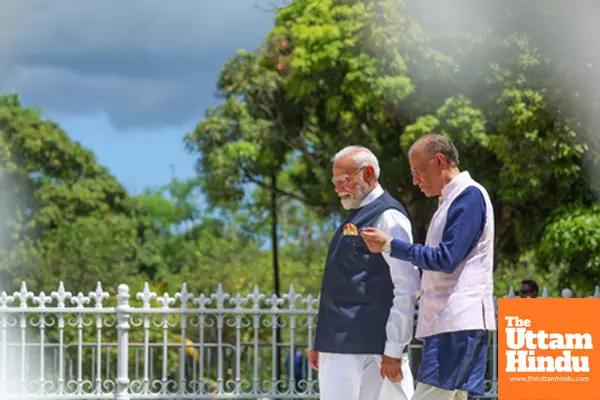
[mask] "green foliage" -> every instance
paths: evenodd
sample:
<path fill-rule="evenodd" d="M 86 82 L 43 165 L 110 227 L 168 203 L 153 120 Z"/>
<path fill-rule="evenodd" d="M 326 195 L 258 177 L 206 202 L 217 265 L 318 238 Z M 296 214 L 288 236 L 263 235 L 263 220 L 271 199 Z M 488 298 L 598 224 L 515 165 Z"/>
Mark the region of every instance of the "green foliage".
<path fill-rule="evenodd" d="M 286 145 L 280 136 L 278 119 L 279 111 L 277 100 L 281 95 L 278 88 L 279 75 L 273 71 L 268 71 L 261 67 L 257 54 L 241 52 L 226 64 L 220 77 L 219 87 L 224 101 L 219 107 L 207 110 L 206 118 L 199 123 L 193 133 L 186 136 L 186 144 L 189 150 L 203 154 L 199 165 L 204 192 L 212 203 L 232 208 L 245 198 L 245 185 L 252 184 L 262 188 L 268 187 L 272 179 L 277 176 L 286 160 Z"/>
<path fill-rule="evenodd" d="M 240 179 L 238 166 L 246 162 L 244 170 L 256 171 L 275 154 L 285 155 L 285 162 L 278 164 L 277 182 L 285 181 L 284 200 L 298 200 L 325 219 L 335 217 L 341 209 L 329 183 L 330 157 L 345 144 L 360 144 L 371 148 L 380 158 L 383 185 L 406 204 L 413 218 L 416 240 L 423 241 L 426 224 L 436 205 L 426 200 L 410 182 L 406 153 L 411 144 L 426 132 L 437 131 L 452 138 L 461 153 L 461 166 L 484 184 L 492 196 L 496 217 L 496 256 L 499 277 L 510 275 L 510 266 L 521 264 L 524 253 L 530 255 L 528 263 L 541 271 L 551 271 L 562 282 L 569 282 L 575 261 L 590 274 L 598 274 L 593 248 L 585 253 L 587 264 L 570 257 L 565 240 L 554 240 L 552 258 L 541 241 L 548 236 L 552 216 L 566 205 L 578 204 L 586 210 L 594 201 L 594 184 L 583 172 L 584 160 L 597 160 L 598 148 L 590 119 L 576 108 L 565 106 L 576 100 L 562 79 L 569 66 L 552 50 L 541 29 L 557 19 L 557 10 L 551 6 L 505 4 L 494 9 L 469 0 L 463 2 L 469 13 L 446 9 L 435 2 L 391 1 L 305 1 L 295 2 L 277 13 L 275 25 L 259 54 L 233 59 L 224 68 L 219 86 L 227 99 L 220 107 L 225 110 L 232 108 L 230 97 L 235 96 L 235 113 L 224 113 L 215 124 L 210 113 L 195 132 L 198 137 L 220 137 L 211 147 L 195 147 L 204 166 L 205 186 L 217 185 L 219 194 L 235 186 L 236 204 L 258 204 L 269 198 L 265 195 L 247 196 L 253 182 L 269 193 L 267 182 Z M 566 224 L 553 224 L 552 237 L 564 239 Z M 539 18 L 543 10 L 545 19 L 534 27 L 523 23 L 528 18 Z M 241 83 L 233 84 L 231 65 L 238 71 L 252 71 L 251 75 L 236 73 Z M 227 172 L 219 178 L 211 175 L 225 163 Z M 589 230 L 595 229 L 598 220 L 589 220 Z M 278 96 L 255 96 L 266 91 Z M 217 153 L 220 161 L 208 163 Z M 221 186 L 231 179 L 238 184 Z M 233 147 L 236 151 L 219 150 Z"/>
<path fill-rule="evenodd" d="M 139 231 L 143 228 L 138 221 L 135 206 L 123 187 L 102 167 L 97 164 L 93 154 L 68 138 L 67 134 L 51 121 L 44 119 L 37 110 L 22 107 L 16 95 L 0 96 L 0 181 L 3 209 L 0 229 L 2 233 L 0 247 L 3 263 L 0 271 L 2 282 L 17 285 L 24 278 L 32 290 L 56 288 L 60 280 L 68 280 L 74 285 L 93 288 L 98 280 L 109 286 L 136 276 L 138 272 L 137 255 L 139 247 Z"/>
<path fill-rule="evenodd" d="M 549 297 L 560 297 L 562 288 L 569 287 L 575 290 L 570 281 L 566 284 L 559 279 L 567 272 L 565 265 L 556 265 L 551 268 L 545 268 L 536 250 L 531 250 L 519 255 L 517 258 L 502 260 L 495 273 L 494 278 L 494 292 L 499 296 L 503 296 L 508 295 L 511 285 L 516 292 L 522 280 L 529 279 L 533 279 L 537 282 L 540 289 L 540 294 L 541 297 L 543 288 L 547 288 Z M 575 294 L 581 296 L 589 296 L 591 292 L 586 288 L 583 290 L 577 290 Z"/>
<path fill-rule="evenodd" d="M 296 133 L 287 140 L 299 157 L 295 158 L 289 170 L 290 182 L 301 191 L 308 204 L 318 206 L 330 213 L 339 211 L 339 203 L 329 183 L 332 155 L 347 144 L 364 144 L 380 154 L 384 183 L 399 183 L 402 172 L 408 172 L 404 155 L 397 146 L 389 146 L 389 142 L 398 137 L 398 127 L 403 121 L 395 121 L 398 110 L 407 106 L 407 99 L 415 96 L 415 86 L 409 74 L 410 69 L 420 61 L 447 66 L 445 57 L 431 48 L 419 26 L 406 16 L 404 3 L 396 1 L 365 2 L 299 1 L 280 11 L 277 16 L 275 27 L 267 39 L 265 54 L 265 64 L 280 72 L 284 78 L 282 88 L 288 100 L 304 111 L 305 130 L 286 129 L 290 133 Z M 411 190 L 409 183 L 403 182 L 399 186 L 388 185 L 395 192 L 397 187 L 407 191 Z"/>
<path fill-rule="evenodd" d="M 600 269 L 600 205 L 596 204 L 591 207 L 585 207 L 576 208 L 563 212 L 547 225 L 540 246 L 540 255 L 542 259 L 543 265 L 568 265 L 568 270 L 559 277 L 561 284 L 584 290 L 588 289 L 597 280 Z"/>

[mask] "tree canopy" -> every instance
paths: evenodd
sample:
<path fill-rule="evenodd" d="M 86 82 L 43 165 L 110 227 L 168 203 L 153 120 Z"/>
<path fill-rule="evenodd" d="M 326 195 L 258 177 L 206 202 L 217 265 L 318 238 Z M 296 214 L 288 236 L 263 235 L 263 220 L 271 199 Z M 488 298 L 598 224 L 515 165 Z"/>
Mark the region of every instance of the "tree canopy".
<path fill-rule="evenodd" d="M 540 277 L 558 273 L 558 282 L 589 291 L 594 283 L 588 278 L 600 274 L 595 237 L 600 237 L 600 226 L 594 217 L 597 185 L 585 171 L 586 163 L 598 155 L 597 127 L 589 116 L 589 107 L 573 107 L 595 102 L 597 93 L 574 91 L 579 81 L 572 76 L 574 70 L 544 35 L 560 16 L 561 9 L 554 4 L 498 4 L 492 8 L 463 1 L 467 14 L 428 2 L 400 1 L 297 1 L 277 12 L 275 25 L 262 46 L 251 52 L 240 52 L 225 65 L 218 86 L 224 100 L 204 118 L 187 138 L 188 147 L 199 154 L 203 184 L 214 204 L 232 201 L 236 204 L 255 190 L 274 190 L 290 201 L 297 201 L 321 219 L 334 218 L 342 212 L 329 182 L 332 155 L 346 144 L 359 144 L 369 147 L 378 155 L 382 169 L 382 184 L 406 204 L 414 220 L 416 239 L 422 242 L 427 222 L 435 207 L 411 183 L 406 156 L 407 148 L 423 134 L 435 131 L 451 137 L 461 152 L 461 168 L 466 169 L 490 191 L 495 208 L 498 287 L 507 288 L 503 279 L 526 263 L 535 262 Z M 267 171 L 276 171 L 280 184 L 273 188 L 266 185 Z M 245 201 L 257 206 L 259 197 Z M 535 17 L 541 21 L 535 24 L 526 23 Z M 225 196 L 234 189 L 236 197 Z M 581 56 L 572 62 L 582 63 Z M 578 99 L 584 92 L 585 102 Z"/>
<path fill-rule="evenodd" d="M 355 143 L 371 148 L 379 158 L 382 170 L 381 183 L 406 205 L 413 219 L 415 239 L 421 242 L 436 204 L 411 184 L 406 151 L 418 137 L 434 130 L 452 138 L 460 149 L 460 165 L 486 186 L 492 196 L 496 219 L 496 283 L 501 293 L 518 279 L 533 275 L 554 289 L 565 285 L 587 294 L 600 272 L 598 203 L 599 187 L 590 172 L 598 169 L 599 142 L 598 125 L 597 54 L 567 45 L 575 39 L 574 18 L 585 2 L 566 10 L 557 2 L 497 2 L 492 5 L 470 0 L 447 5 L 434 1 L 394 0 L 364 1 L 302 0 L 276 11 L 274 27 L 259 47 L 236 52 L 224 65 L 217 82 L 218 106 L 208 109 L 193 131 L 185 135 L 185 147 L 199 158 L 197 179 L 176 181 L 133 197 L 85 148 L 69 139 L 67 133 L 38 110 L 22 106 L 16 94 L 0 97 L 0 180 L 3 208 L 0 223 L 1 281 L 14 286 L 25 277 L 32 289 L 50 286 L 68 278 L 73 285 L 92 288 L 98 280 L 109 286 L 126 279 L 139 288 L 146 279 L 158 288 L 177 288 L 185 280 L 198 290 L 214 288 L 215 282 L 223 281 L 231 291 L 246 289 L 259 280 L 267 291 L 294 283 L 303 290 L 317 292 L 329 235 L 343 213 L 330 182 L 331 157 L 344 146 Z"/>

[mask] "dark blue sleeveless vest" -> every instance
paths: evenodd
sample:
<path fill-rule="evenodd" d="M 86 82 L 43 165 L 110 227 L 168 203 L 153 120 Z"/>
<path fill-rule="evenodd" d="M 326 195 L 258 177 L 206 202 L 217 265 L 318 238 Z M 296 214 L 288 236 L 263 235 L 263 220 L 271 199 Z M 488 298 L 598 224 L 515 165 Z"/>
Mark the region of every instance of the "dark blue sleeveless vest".
<path fill-rule="evenodd" d="M 352 223 L 360 230 L 372 225 L 386 209 L 396 209 L 408 217 L 406 209 L 385 190 L 383 194 L 366 206 L 352 211 L 337 230 L 331 241 L 327 256 L 323 277 L 314 350 L 321 352 L 364 354 L 383 354 L 386 340 L 386 326 L 393 300 L 393 286 L 388 265 L 381 254 L 374 254 L 369 251 L 361 237 L 343 236 L 343 224 Z"/>

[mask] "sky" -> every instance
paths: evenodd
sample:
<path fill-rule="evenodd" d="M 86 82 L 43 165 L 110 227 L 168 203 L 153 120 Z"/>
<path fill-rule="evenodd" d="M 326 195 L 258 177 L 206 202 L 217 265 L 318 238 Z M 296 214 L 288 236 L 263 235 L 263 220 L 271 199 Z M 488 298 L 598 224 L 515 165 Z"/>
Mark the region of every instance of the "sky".
<path fill-rule="evenodd" d="M 145 187 L 168 183 L 173 173 L 176 177 L 186 178 L 194 175 L 195 156 L 186 153 L 182 139 L 204 115 L 205 109 L 217 104 L 213 95 L 221 65 L 239 49 L 254 49 L 272 28 L 274 20 L 272 5 L 286 6 L 289 0 L 4 0 L 0 17 L 0 93 L 17 92 L 25 105 L 34 104 L 42 108 L 46 115 L 60 124 L 71 137 L 93 151 L 101 164 L 107 167 L 131 193 L 140 193 Z M 564 37 L 555 47 L 571 61 L 572 74 L 589 87 L 600 88 L 600 70 L 596 61 L 600 60 L 598 45 L 593 45 L 591 39 L 600 36 L 600 24 L 596 24 L 599 4 L 593 0 L 580 0 L 577 7 L 555 0 L 556 5 L 564 8 L 564 21 L 570 25 L 549 38 Z M 471 6 L 442 8 L 436 0 L 415 3 L 437 16 L 436 23 L 442 27 L 451 14 L 469 15 L 474 12 Z"/>
<path fill-rule="evenodd" d="M 185 151 L 183 138 L 203 117 L 206 108 L 218 104 L 213 95 L 221 65 L 239 49 L 251 50 L 257 47 L 273 26 L 274 14 L 268 0 L 63 0 L 55 1 L 33 0 L 5 0 L 0 18 L 0 93 L 17 92 L 23 104 L 39 106 L 47 117 L 59 123 L 71 138 L 94 152 L 100 164 L 106 166 L 132 194 L 140 193 L 147 187 L 169 183 L 173 172 L 176 177 L 185 178 L 194 176 L 195 157 Z"/>

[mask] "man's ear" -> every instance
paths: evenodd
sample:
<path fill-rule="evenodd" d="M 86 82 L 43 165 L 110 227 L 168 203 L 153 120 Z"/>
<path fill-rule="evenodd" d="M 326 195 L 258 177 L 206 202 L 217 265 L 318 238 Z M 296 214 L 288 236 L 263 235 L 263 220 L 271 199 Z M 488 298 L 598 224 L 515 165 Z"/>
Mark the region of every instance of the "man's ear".
<path fill-rule="evenodd" d="M 365 181 L 370 184 L 371 183 L 372 183 L 376 180 L 375 176 L 375 172 L 373 166 L 369 165 L 365 167 Z"/>
<path fill-rule="evenodd" d="M 445 169 L 448 165 L 448 163 L 445 157 L 445 156 L 440 153 L 437 153 L 435 156 L 436 161 L 438 165 L 441 169 Z"/>

